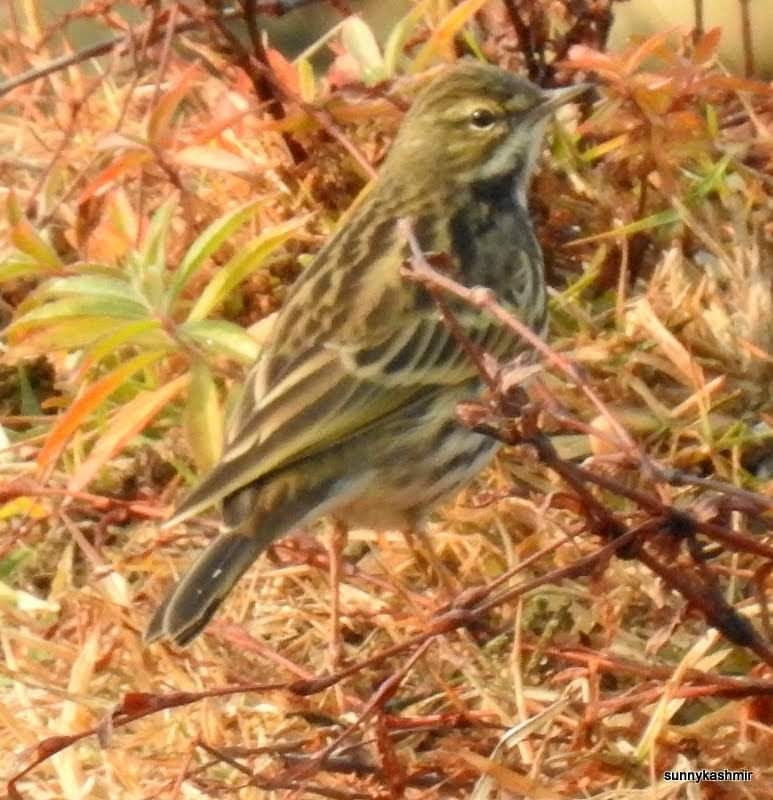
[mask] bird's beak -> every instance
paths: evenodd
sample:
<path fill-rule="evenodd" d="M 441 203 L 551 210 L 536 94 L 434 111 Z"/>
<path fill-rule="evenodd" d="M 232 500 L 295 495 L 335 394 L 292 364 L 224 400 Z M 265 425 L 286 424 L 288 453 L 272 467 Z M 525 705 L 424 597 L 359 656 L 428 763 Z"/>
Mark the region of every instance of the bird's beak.
<path fill-rule="evenodd" d="M 554 89 L 546 89 L 542 91 L 543 100 L 535 109 L 535 113 L 538 118 L 542 118 L 551 114 L 557 109 L 563 105 L 593 88 L 593 84 L 587 83 L 581 83 L 565 87 Z"/>

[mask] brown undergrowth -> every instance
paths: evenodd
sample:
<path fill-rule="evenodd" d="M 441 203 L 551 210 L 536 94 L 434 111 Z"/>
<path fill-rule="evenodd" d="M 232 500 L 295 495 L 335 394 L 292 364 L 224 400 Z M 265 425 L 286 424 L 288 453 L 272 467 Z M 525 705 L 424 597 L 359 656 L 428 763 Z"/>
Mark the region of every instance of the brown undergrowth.
<path fill-rule="evenodd" d="M 44 27 L 27 3 L 1 35 L 0 60 L 13 85 L 0 85 L 2 246 L 0 312 L 6 322 L 0 368 L 0 576 L 3 662 L 0 674 L 0 772 L 9 797 L 477 798 L 687 798 L 688 784 L 664 779 L 666 769 L 750 770 L 750 781 L 701 783 L 702 797 L 772 797 L 770 573 L 773 553 L 773 331 L 771 90 L 767 85 L 727 75 L 714 61 L 718 34 L 663 33 L 616 55 L 602 51 L 612 7 L 605 3 L 417 3 L 376 39 L 362 19 L 348 19 L 318 51 L 333 53 L 327 65 L 308 50 L 294 61 L 263 41 L 258 24 L 288 5 L 248 1 L 223 13 L 218 4 L 152 4 L 131 32 L 112 3 L 84 3 L 81 16 L 99 20 L 115 38 L 101 46 L 99 63 L 67 54 L 67 23 Z M 323 540 L 311 529 L 274 544 L 202 637 L 184 652 L 141 644 L 141 632 L 171 579 L 217 526 L 214 514 L 163 533 L 158 526 L 182 491 L 216 457 L 223 415 L 248 364 L 258 354 L 283 293 L 373 175 L 414 89 L 437 64 L 463 55 L 483 57 L 551 84 L 592 78 L 600 96 L 562 118 L 531 196 L 553 287 L 551 336 L 537 372 L 471 354 L 489 378 L 489 394 L 460 410 L 460 418 L 510 445 L 489 472 L 428 522 L 427 531 L 453 585 L 440 585 L 420 543 L 391 532 L 350 530 L 339 588 L 343 641 L 341 662 L 329 663 L 329 567 Z M 462 291 L 436 262 L 414 252 L 405 279 L 425 281 L 438 298 Z M 485 292 L 465 298 L 517 328 Z M 258 10 L 257 21 L 233 36 L 232 20 Z"/>

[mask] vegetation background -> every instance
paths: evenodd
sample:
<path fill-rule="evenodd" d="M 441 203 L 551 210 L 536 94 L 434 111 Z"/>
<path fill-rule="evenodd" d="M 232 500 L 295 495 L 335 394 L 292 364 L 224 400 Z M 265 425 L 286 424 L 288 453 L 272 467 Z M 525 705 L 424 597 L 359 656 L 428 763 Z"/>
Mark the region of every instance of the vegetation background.
<path fill-rule="evenodd" d="M 733 20 L 710 29 L 711 3 L 692 5 L 697 29 L 661 26 L 629 39 L 630 4 L 603 0 L 429 0 L 350 7 L 344 0 L 218 3 L 84 1 L 64 9 L 36 0 L 16 0 L 1 10 L 0 55 L 0 563 L 0 772 L 9 798 L 507 798 L 772 797 L 773 650 L 767 595 L 773 555 L 773 204 L 773 98 L 756 2 L 725 3 Z M 326 549 L 311 530 L 276 543 L 203 636 L 184 652 L 142 645 L 141 633 L 166 588 L 217 525 L 216 513 L 164 533 L 158 527 L 182 492 L 217 457 L 224 417 L 248 365 L 258 356 L 284 292 L 375 173 L 414 91 L 438 65 L 461 57 L 483 58 L 550 86 L 588 78 L 599 86 L 599 99 L 567 111 L 556 127 L 530 200 L 548 260 L 552 310 L 551 348 L 515 419 L 503 384 L 500 403 L 466 411 L 513 445 L 463 497 L 434 515 L 428 531 L 456 585 L 439 587 L 425 556 L 396 532 L 351 531 L 341 583 L 331 588 Z M 665 769 L 750 769 L 746 782 L 666 782 Z M 341 664 L 330 664 L 328 640 L 332 590 L 339 593 L 345 645 Z M 740 33 L 729 52 L 724 27 Z"/>

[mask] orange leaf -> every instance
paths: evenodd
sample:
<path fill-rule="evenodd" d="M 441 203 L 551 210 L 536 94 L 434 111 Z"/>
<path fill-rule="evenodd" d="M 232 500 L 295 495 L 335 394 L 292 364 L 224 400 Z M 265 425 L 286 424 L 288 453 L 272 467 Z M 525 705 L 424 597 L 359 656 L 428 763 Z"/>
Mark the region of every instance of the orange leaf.
<path fill-rule="evenodd" d="M 277 50 L 273 48 L 268 48 L 266 53 L 269 64 L 280 85 L 292 96 L 298 96 L 300 93 L 300 85 L 299 78 L 296 67 L 290 62 Z"/>
<path fill-rule="evenodd" d="M 86 486 L 103 465 L 118 453 L 155 418 L 159 411 L 165 407 L 189 382 L 189 375 L 185 374 L 154 391 L 143 391 L 120 409 L 114 416 L 108 429 L 96 443 L 87 459 L 68 483 L 68 491 L 77 492 Z"/>
<path fill-rule="evenodd" d="M 193 81 L 199 71 L 198 65 L 194 63 L 185 70 L 172 88 L 162 95 L 148 118 L 147 127 L 147 140 L 154 145 L 160 145 L 168 134 L 173 116 L 180 103 L 188 92 Z"/>
<path fill-rule="evenodd" d="M 89 414 L 93 411 L 111 394 L 123 385 L 134 373 L 156 361 L 164 355 L 166 351 L 154 351 L 136 356 L 123 364 L 88 387 L 75 401 L 72 405 L 55 423 L 35 461 L 42 472 L 56 461 L 72 436 Z"/>
<path fill-rule="evenodd" d="M 568 53 L 568 59 L 560 62 L 559 66 L 595 72 L 610 79 L 618 79 L 622 77 L 623 73 L 622 65 L 619 58 L 614 58 L 607 54 L 584 45 L 572 45 Z"/>
<path fill-rule="evenodd" d="M 527 796 L 536 800 L 558 800 L 562 795 L 554 790 L 541 786 L 536 785 L 534 781 L 523 775 L 491 759 L 461 747 L 458 752 L 459 756 L 481 772 L 494 778 L 501 788 L 513 793 Z"/>
<path fill-rule="evenodd" d="M 254 172 L 254 166 L 249 161 L 222 148 L 192 145 L 179 150 L 174 157 L 175 162 L 186 166 L 195 167 L 239 174 L 249 174 Z"/>
<path fill-rule="evenodd" d="M 722 33 L 721 27 L 714 27 L 702 35 L 693 48 L 692 60 L 695 65 L 705 64 L 713 60 L 716 56 Z"/>
<path fill-rule="evenodd" d="M 418 72 L 426 68 L 436 58 L 451 60 L 452 54 L 453 39 L 459 31 L 488 0 L 464 0 L 447 14 L 432 33 L 429 39 L 419 52 L 412 65 L 411 72 Z"/>
<path fill-rule="evenodd" d="M 150 151 L 137 149 L 125 153 L 119 156 L 107 167 L 103 170 L 91 181 L 85 186 L 78 199 L 78 205 L 82 204 L 92 197 L 105 193 L 115 182 L 118 178 L 151 158 Z"/>
<path fill-rule="evenodd" d="M 671 28 L 655 34 L 645 40 L 638 46 L 625 52 L 624 70 L 627 74 L 631 74 L 636 71 L 647 58 L 659 51 L 663 57 L 668 58 L 667 54 L 663 47 L 667 40 L 676 30 L 676 28 Z"/>
<path fill-rule="evenodd" d="M 192 140 L 193 143 L 202 146 L 208 144 L 213 139 L 225 131 L 232 128 L 249 114 L 253 113 L 251 109 L 244 109 L 240 110 L 233 110 L 229 112 L 208 121 L 204 127 L 193 135 Z"/>
<path fill-rule="evenodd" d="M 773 88 L 770 84 L 760 81 L 733 76 L 725 75 L 709 75 L 702 80 L 702 84 L 712 87 L 729 91 L 747 92 L 757 94 L 767 95 L 773 98 Z"/>

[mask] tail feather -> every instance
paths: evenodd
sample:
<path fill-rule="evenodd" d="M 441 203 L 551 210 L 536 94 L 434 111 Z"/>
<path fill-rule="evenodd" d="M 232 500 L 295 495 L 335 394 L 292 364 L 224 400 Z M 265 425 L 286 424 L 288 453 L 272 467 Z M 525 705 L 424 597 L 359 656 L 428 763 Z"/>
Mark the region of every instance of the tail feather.
<path fill-rule="evenodd" d="M 335 478 L 340 471 L 340 460 L 334 453 L 328 460 L 315 463 L 316 471 L 292 468 L 271 476 L 270 480 L 246 486 L 226 498 L 223 504 L 223 516 L 226 530 L 208 546 L 153 616 L 144 638 L 147 643 L 166 637 L 183 647 L 199 634 L 251 564 L 274 539 L 310 519 L 320 516 L 358 490 L 358 481 L 351 481 L 343 488 Z"/>
<path fill-rule="evenodd" d="M 200 633 L 240 578 L 265 547 L 265 543 L 260 538 L 234 531 L 221 534 L 203 553 L 153 616 L 145 635 L 145 641 L 149 643 L 166 636 L 180 646 L 184 646 Z"/>

